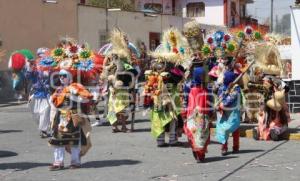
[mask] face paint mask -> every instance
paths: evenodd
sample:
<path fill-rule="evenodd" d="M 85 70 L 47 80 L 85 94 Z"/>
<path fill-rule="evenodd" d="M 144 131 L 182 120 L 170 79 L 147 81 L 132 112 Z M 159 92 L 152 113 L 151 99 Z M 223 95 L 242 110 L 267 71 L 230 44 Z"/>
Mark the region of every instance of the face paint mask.
<path fill-rule="evenodd" d="M 67 74 L 63 75 L 60 75 L 60 81 L 62 85 L 69 85 L 70 84 L 70 80 Z"/>

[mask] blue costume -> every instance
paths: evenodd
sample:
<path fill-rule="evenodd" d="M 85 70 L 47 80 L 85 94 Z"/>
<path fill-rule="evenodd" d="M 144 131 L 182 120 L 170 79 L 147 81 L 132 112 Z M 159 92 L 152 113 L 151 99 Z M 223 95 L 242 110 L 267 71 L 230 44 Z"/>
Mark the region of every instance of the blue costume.
<path fill-rule="evenodd" d="M 40 136 L 43 138 L 48 136 L 48 132 L 50 123 L 50 108 L 49 99 L 48 101 L 50 94 L 50 81 L 49 74 L 48 72 L 38 71 L 33 70 L 35 71 L 28 70 L 25 75 L 26 75 L 27 80 L 31 81 L 32 85 L 30 92 L 30 94 L 29 105 L 33 114 L 34 119 L 39 123 Z"/>
<path fill-rule="evenodd" d="M 233 146 L 234 151 L 238 151 L 239 147 L 239 134 L 238 130 L 240 123 L 240 119 L 241 115 L 240 111 L 241 95 L 241 90 L 239 86 L 238 85 L 234 85 L 231 89 L 230 91 L 226 91 L 231 87 L 229 87 L 231 83 L 235 80 L 236 76 L 237 75 L 230 71 L 226 71 L 224 75 L 224 82 L 221 86 L 218 91 L 218 95 L 222 100 L 223 107 L 221 116 L 218 120 L 216 126 L 216 136 L 217 141 L 223 144 L 222 150 L 227 152 L 227 141 L 230 133 L 233 133 L 233 137 L 234 141 Z"/>

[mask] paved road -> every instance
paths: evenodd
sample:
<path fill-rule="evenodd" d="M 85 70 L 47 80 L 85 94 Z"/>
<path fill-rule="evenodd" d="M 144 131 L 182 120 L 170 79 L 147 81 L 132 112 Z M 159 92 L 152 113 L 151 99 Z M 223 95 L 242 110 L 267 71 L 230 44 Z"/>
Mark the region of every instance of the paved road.
<path fill-rule="evenodd" d="M 111 134 L 111 127 L 105 126 L 95 128 L 92 135 L 93 147 L 86 157 L 82 158 L 83 168 L 76 170 L 66 170 L 55 172 L 48 171 L 48 167 L 52 161 L 52 148 L 47 145 L 46 140 L 40 139 L 38 135 L 37 126 L 32 120 L 31 116 L 25 105 L 17 105 L 9 106 L 5 105 L 5 107 L 0 107 L 0 180 L 7 181 L 18 180 L 27 181 L 31 180 L 36 181 L 51 181 L 55 180 L 62 181 L 76 180 L 87 181 L 109 181 L 126 180 L 130 181 L 135 180 L 139 181 L 148 180 L 174 180 L 183 181 L 206 180 L 275 180 L 300 180 L 300 154 L 299 156 L 300 145 L 300 141 L 263 142 L 259 142 L 245 138 L 241 138 L 241 153 L 224 157 L 220 156 L 220 146 L 213 141 L 209 148 L 209 152 L 207 155 L 206 163 L 197 164 L 193 159 L 190 148 L 181 147 L 175 148 L 157 148 L 154 140 L 150 134 L 148 116 L 141 113 L 137 114 L 136 132 L 132 133 L 123 133 Z M 67 166 L 69 162 L 69 155 L 66 162 Z M 187 141 L 183 137 L 181 141 Z"/>

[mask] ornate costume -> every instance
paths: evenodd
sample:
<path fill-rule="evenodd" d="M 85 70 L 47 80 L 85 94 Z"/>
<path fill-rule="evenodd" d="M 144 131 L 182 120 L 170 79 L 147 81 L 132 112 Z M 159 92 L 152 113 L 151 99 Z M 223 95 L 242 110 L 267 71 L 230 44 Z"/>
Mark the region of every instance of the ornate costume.
<path fill-rule="evenodd" d="M 218 93 L 219 99 L 221 99 L 220 110 L 221 114 L 217 120 L 215 136 L 218 142 L 222 143 L 222 154 L 226 156 L 228 148 L 227 145 L 230 132 L 233 134 L 233 152 L 239 151 L 239 132 L 238 127 L 239 129 L 241 115 L 240 111 L 241 103 L 241 89 L 237 84 L 230 86 L 231 83 L 235 80 L 236 76 L 233 71 L 227 71 L 224 75 L 224 81 L 221 87 L 219 88 Z"/>
<path fill-rule="evenodd" d="M 150 54 L 156 59 L 152 65 L 152 70 L 148 71 L 147 82 L 145 88 L 145 93 L 151 95 L 153 101 L 153 105 L 151 111 L 151 133 L 157 140 L 157 145 L 160 147 L 166 146 L 165 139 L 165 132 L 169 132 L 169 145 L 172 146 L 178 144 L 177 140 L 178 134 L 176 133 L 176 129 L 182 129 L 182 119 L 180 113 L 181 103 L 180 90 L 181 86 L 179 82 L 183 81 L 185 68 L 189 65 L 187 61 L 189 60 L 190 54 L 187 41 L 180 33 L 177 29 L 172 28 L 164 32 L 162 44 L 153 52 Z"/>
<path fill-rule="evenodd" d="M 135 97 L 134 99 L 135 91 L 136 77 L 138 73 L 134 66 L 137 62 L 137 58 L 139 58 L 140 54 L 132 43 L 128 42 L 127 36 L 119 30 L 116 29 L 111 32 L 111 44 L 109 44 L 107 49 L 102 49 L 99 51 L 106 55 L 106 60 L 105 64 L 104 71 L 101 76 L 102 80 L 108 79 L 110 87 L 109 90 L 108 111 L 107 118 L 113 127 L 113 132 L 118 132 L 120 131 L 117 126 L 120 122 L 122 125 L 122 131 L 125 132 L 127 131 L 126 125 L 126 121 L 128 117 L 128 109 L 130 104 L 135 103 Z"/>
<path fill-rule="evenodd" d="M 52 95 L 51 100 L 53 106 L 51 109 L 51 128 L 53 132 L 52 136 L 49 141 L 50 145 L 54 146 L 54 162 L 50 169 L 51 170 L 58 170 L 63 168 L 64 164 L 64 150 L 66 149 L 71 155 L 71 168 L 78 168 L 81 164 L 81 157 L 85 155 L 91 146 L 91 141 L 90 137 L 91 133 L 91 126 L 88 118 L 84 117 L 88 114 L 93 95 L 85 88 L 81 82 L 88 84 L 89 81 L 98 77 L 101 72 L 101 65 L 103 62 L 103 58 L 99 55 L 91 50 L 85 45 L 79 45 L 72 40 L 67 40 L 60 43 L 46 55 L 39 59 L 37 65 L 38 69 L 46 71 L 46 70 L 59 71 L 59 78 L 60 84 Z"/>
<path fill-rule="evenodd" d="M 207 147 L 209 143 L 210 137 L 210 127 L 209 116 L 211 116 L 211 110 L 209 104 L 209 97 L 207 89 L 203 85 L 203 81 L 205 70 L 201 67 L 196 67 L 193 72 L 193 77 L 190 90 L 188 97 L 187 118 L 184 128 L 185 132 L 187 136 L 193 152 L 194 157 L 198 161 L 203 161 L 205 157 L 205 153 L 207 152 Z"/>

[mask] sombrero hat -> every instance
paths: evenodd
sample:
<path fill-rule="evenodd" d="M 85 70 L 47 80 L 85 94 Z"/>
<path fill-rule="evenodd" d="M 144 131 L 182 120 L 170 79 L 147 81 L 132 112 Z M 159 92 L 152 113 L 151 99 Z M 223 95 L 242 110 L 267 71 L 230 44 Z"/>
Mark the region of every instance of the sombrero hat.
<path fill-rule="evenodd" d="M 281 106 L 280 102 L 273 98 L 268 101 L 267 102 L 267 106 L 271 109 L 278 112 L 279 111 L 282 109 L 282 104 Z"/>

